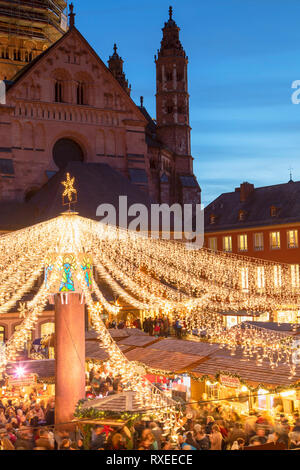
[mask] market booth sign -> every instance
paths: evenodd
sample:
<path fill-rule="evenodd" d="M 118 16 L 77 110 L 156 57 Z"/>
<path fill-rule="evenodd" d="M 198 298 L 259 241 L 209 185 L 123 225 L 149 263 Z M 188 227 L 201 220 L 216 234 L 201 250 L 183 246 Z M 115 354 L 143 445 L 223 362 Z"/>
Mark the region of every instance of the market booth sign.
<path fill-rule="evenodd" d="M 228 376 L 230 375 L 221 374 L 219 378 L 219 383 L 224 386 L 232 388 L 240 388 L 241 384 L 239 379 L 236 377 Z"/>
<path fill-rule="evenodd" d="M 8 379 L 8 386 L 21 386 L 21 387 L 25 386 L 29 386 L 37 382 L 37 374 L 33 373 L 28 373 L 30 374 L 27 374 L 22 377 L 9 376 Z"/>

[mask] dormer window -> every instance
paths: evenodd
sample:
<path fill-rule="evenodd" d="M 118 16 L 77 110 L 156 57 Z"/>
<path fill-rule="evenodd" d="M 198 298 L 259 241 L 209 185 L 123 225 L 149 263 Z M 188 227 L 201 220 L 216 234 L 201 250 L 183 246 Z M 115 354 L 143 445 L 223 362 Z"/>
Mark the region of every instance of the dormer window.
<path fill-rule="evenodd" d="M 216 220 L 216 215 L 214 214 L 210 214 L 209 221 L 210 219 L 210 224 L 215 224 Z"/>
<path fill-rule="evenodd" d="M 246 211 L 242 210 L 240 210 L 238 216 L 239 221 L 244 221 L 246 217 Z"/>
<path fill-rule="evenodd" d="M 270 211 L 271 218 L 272 217 L 276 217 L 278 213 L 278 210 L 276 206 L 271 206 Z"/>

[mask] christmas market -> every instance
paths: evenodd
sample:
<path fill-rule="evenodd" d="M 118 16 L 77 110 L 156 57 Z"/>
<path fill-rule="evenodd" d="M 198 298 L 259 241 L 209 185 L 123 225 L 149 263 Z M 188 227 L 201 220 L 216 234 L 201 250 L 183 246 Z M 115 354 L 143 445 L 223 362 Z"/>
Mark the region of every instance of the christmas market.
<path fill-rule="evenodd" d="M 109 6 L 93 0 L 78 3 L 78 12 L 93 8 L 79 17 L 72 2 L 64 0 L 0 0 L 0 456 L 26 450 L 27 455 L 54 455 L 66 450 L 82 451 L 79 455 L 96 455 L 96 465 L 122 464 L 140 468 L 146 464 L 187 464 L 195 464 L 196 451 L 224 451 L 218 454 L 245 456 L 248 450 L 282 452 L 300 449 L 300 267 L 299 248 L 300 181 L 294 181 L 291 166 L 288 181 L 278 184 L 274 176 L 283 174 L 286 157 L 298 159 L 299 140 L 288 146 L 282 137 L 298 132 L 297 121 L 286 120 L 286 104 L 277 112 L 279 94 L 283 99 L 290 79 L 283 47 L 296 43 L 292 28 L 284 33 L 284 14 L 270 18 L 260 5 L 234 6 L 234 0 L 203 5 L 191 0 L 174 8 L 161 1 L 154 5 L 113 2 Z M 156 23 L 168 7 L 160 44 L 154 57 L 156 80 L 145 65 Z M 280 65 L 280 82 L 269 101 L 257 93 L 262 76 L 267 83 L 275 55 Z M 191 111 L 188 81 L 188 59 L 175 15 L 187 17 L 186 41 L 190 41 L 193 81 Z M 138 87 L 130 87 L 120 49 L 136 66 Z M 155 111 L 147 92 L 136 103 L 137 91 L 155 86 Z M 244 82 L 253 89 L 245 104 L 236 85 Z M 266 33 L 271 35 L 272 24 L 277 47 L 272 54 Z M 101 52 L 109 53 L 107 63 L 96 53 L 101 32 Z M 273 152 L 267 165 L 259 152 L 268 152 L 268 145 Z M 131 22 L 130 35 L 121 34 L 125 21 Z M 201 156 L 201 189 L 197 177 L 200 165 L 195 153 Z M 190 114 L 197 129 L 192 143 Z M 77 29 L 77 20 L 86 31 L 86 37 Z M 97 37 L 90 26 L 96 20 Z M 229 56 L 226 48 L 234 49 L 235 54 Z M 123 46 L 113 42 L 123 37 Z M 249 77 L 241 72 L 248 67 Z M 298 79 L 291 88 L 300 86 Z"/>

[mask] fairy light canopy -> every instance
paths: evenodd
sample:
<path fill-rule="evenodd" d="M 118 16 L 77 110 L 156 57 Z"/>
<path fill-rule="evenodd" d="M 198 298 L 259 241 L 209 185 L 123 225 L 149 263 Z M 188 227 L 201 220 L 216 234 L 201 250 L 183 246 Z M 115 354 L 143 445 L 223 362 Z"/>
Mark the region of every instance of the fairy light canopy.
<path fill-rule="evenodd" d="M 120 300 L 139 310 L 147 310 L 149 315 L 163 314 L 172 320 L 179 319 L 184 321 L 189 329 L 205 330 L 211 341 L 219 342 L 234 352 L 238 343 L 246 356 L 253 356 L 266 359 L 274 368 L 281 360 L 291 365 L 291 376 L 296 372 L 293 363 L 293 341 L 269 331 L 256 328 L 238 328 L 225 329 L 220 311 L 265 312 L 275 310 L 278 306 L 289 305 L 300 306 L 300 290 L 299 267 L 247 258 L 241 256 L 211 251 L 207 249 L 189 250 L 183 244 L 148 238 L 143 234 L 129 231 L 81 217 L 69 209 L 77 199 L 77 192 L 74 186 L 76 179 L 69 174 L 64 182 L 63 198 L 67 200 L 69 211 L 53 219 L 16 232 L 0 237 L 0 314 L 8 311 L 15 305 L 23 319 L 22 328 L 13 335 L 0 355 L 0 371 L 4 369 L 8 361 L 15 358 L 18 350 L 22 349 L 39 316 L 47 304 L 49 293 L 69 293 L 80 292 L 84 295 L 97 332 L 108 353 L 113 364 L 124 372 L 123 379 L 129 381 L 143 395 L 139 383 L 139 378 L 110 336 L 101 320 L 102 308 L 111 315 L 117 315 L 121 305 L 114 305 L 107 299 L 101 285 L 105 282 Z M 24 303 L 23 297 L 44 273 L 44 280 L 38 292 L 30 302 Z M 149 396 L 153 402 L 155 393 L 149 389 Z"/>

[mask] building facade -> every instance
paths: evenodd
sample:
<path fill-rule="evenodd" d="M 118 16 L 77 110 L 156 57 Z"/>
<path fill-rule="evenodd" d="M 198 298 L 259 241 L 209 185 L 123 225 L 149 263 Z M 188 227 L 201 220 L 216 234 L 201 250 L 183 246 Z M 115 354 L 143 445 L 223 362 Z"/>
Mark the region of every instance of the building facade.
<path fill-rule="evenodd" d="M 163 29 L 163 37 L 156 61 L 157 77 L 157 119 L 153 120 L 148 113 L 142 99 L 138 107 L 130 97 L 131 89 L 123 69 L 123 59 L 119 56 L 116 44 L 106 66 L 75 26 L 75 14 L 70 4 L 69 24 L 66 33 L 63 12 L 67 2 L 60 0 L 20 0 L 15 1 L 0 1 L 0 78 L 6 78 L 6 104 L 0 106 L 0 206 L 13 207 L 7 204 L 16 202 L 24 208 L 35 198 L 44 200 L 47 189 L 55 178 L 69 163 L 80 162 L 86 164 L 86 173 L 93 172 L 93 184 L 95 188 L 97 175 L 105 165 L 118 172 L 118 193 L 130 183 L 134 197 L 136 189 L 149 196 L 149 200 L 159 203 L 200 203 L 200 189 L 193 172 L 193 158 L 191 154 L 187 71 L 188 59 L 179 38 L 179 28 L 173 18 L 172 8 Z M 0 328 L 0 340 L 9 338 L 22 322 L 17 311 L 1 315 Z M 32 340 L 51 331 L 53 324 L 53 311 L 45 311 L 39 321 Z M 82 194 L 91 193 L 87 176 L 80 190 Z M 0 230 L 11 230 L 1 226 L 5 218 L 0 209 Z M 100 187 L 103 182 L 103 177 L 98 179 Z M 104 199 L 97 204 L 111 202 Z M 98 163 L 97 172 L 92 170 Z M 127 182 L 122 185 L 121 177 Z M 53 201 L 49 201 L 49 206 L 53 206 Z"/>
<path fill-rule="evenodd" d="M 289 264 L 296 287 L 300 285 L 299 269 L 300 259 L 300 248 L 299 244 L 300 228 L 300 182 L 295 182 L 291 179 L 289 183 L 257 188 L 247 182 L 242 183 L 234 192 L 224 193 L 205 208 L 205 247 L 215 251 L 223 251 L 249 257 Z M 271 319 L 281 322 L 299 322 L 300 318 L 298 310 L 291 306 L 291 310 L 284 309 L 277 312 L 271 312 L 260 319 L 264 320 Z M 238 321 L 246 320 L 242 314 Z"/>
<path fill-rule="evenodd" d="M 179 39 L 179 29 L 172 17 L 172 10 L 163 30 L 163 39 L 156 63 L 157 71 L 157 120 L 151 119 L 141 100 L 140 106 L 136 105 L 130 97 L 130 88 L 123 70 L 123 61 L 115 47 L 107 67 L 75 27 L 75 15 L 71 7 L 70 26 L 67 32 L 24 67 L 7 82 L 6 106 L 0 106 L 0 197 L 2 201 L 26 201 L 45 184 L 52 175 L 71 161 L 82 161 L 88 163 L 104 163 L 118 171 L 134 185 L 145 191 L 153 201 L 165 203 L 200 203 L 200 189 L 193 172 L 193 161 L 190 144 L 189 105 L 187 78 L 187 58 Z"/>

